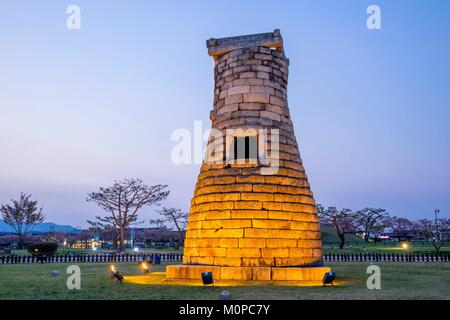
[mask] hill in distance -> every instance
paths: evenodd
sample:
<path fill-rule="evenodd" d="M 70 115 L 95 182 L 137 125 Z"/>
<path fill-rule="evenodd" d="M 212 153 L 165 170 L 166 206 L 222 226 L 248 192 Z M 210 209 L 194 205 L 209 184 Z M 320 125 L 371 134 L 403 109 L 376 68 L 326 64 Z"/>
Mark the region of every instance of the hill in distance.
<path fill-rule="evenodd" d="M 50 222 L 45 222 L 35 226 L 32 231 L 35 232 L 40 233 L 51 232 L 49 231 L 58 232 L 66 232 L 75 233 L 79 232 L 79 230 L 69 225 L 61 225 Z M 0 232 L 4 233 L 8 233 L 13 232 L 13 229 L 2 220 L 0 220 Z"/>

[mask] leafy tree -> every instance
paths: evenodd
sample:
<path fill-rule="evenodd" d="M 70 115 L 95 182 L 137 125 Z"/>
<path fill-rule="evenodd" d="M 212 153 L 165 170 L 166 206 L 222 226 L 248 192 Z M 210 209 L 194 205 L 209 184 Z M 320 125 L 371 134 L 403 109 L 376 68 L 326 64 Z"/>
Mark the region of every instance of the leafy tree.
<path fill-rule="evenodd" d="M 358 210 L 355 214 L 355 219 L 357 223 L 359 231 L 363 234 L 363 238 L 367 246 L 367 244 L 371 233 L 378 232 L 382 230 L 387 226 L 384 223 L 389 216 L 389 213 L 385 209 L 377 208 L 365 208 L 361 210 Z"/>
<path fill-rule="evenodd" d="M 395 216 L 391 217 L 388 217 L 383 219 L 383 225 L 387 227 L 392 229 L 393 234 L 398 236 L 402 234 L 405 234 L 415 229 L 415 223 L 409 219 Z"/>
<path fill-rule="evenodd" d="M 325 208 L 319 204 L 317 206 L 318 212 L 320 219 L 323 224 L 332 226 L 335 229 L 336 233 L 340 240 L 339 248 L 343 249 L 345 245 L 345 238 L 346 234 L 351 234 L 356 232 L 356 227 L 355 214 L 349 209 L 345 209 L 339 210 L 335 207 L 331 207 Z"/>
<path fill-rule="evenodd" d="M 131 225 L 138 223 L 139 210 L 146 206 L 157 205 L 168 196 L 169 192 L 166 185 L 155 185 L 151 186 L 144 184 L 142 180 L 138 179 L 127 179 L 120 181 L 115 181 L 113 185 L 109 187 L 100 187 L 98 192 L 93 192 L 88 194 L 87 201 L 96 203 L 101 208 L 106 211 L 106 216 L 96 216 L 96 221 L 87 221 L 93 227 L 98 227 L 102 229 L 113 228 L 119 239 L 119 249 L 124 251 L 125 234 Z"/>
<path fill-rule="evenodd" d="M 180 209 L 174 208 L 163 208 L 162 210 L 156 211 L 163 217 L 160 219 L 150 220 L 150 223 L 155 224 L 160 227 L 165 223 L 170 223 L 177 231 L 179 235 L 179 243 L 182 244 L 184 243 L 184 233 L 186 229 L 189 214 L 185 212 Z"/>
<path fill-rule="evenodd" d="M 42 208 L 38 208 L 38 201 L 34 200 L 30 200 L 32 194 L 27 194 L 21 193 L 18 200 L 11 199 L 11 204 L 5 204 L 0 207 L 0 211 L 2 214 L 2 218 L 5 222 L 7 224 L 12 227 L 15 233 L 19 237 L 18 248 L 23 250 L 24 237 L 27 233 L 31 232 L 35 225 L 41 223 L 46 219 L 42 212 Z"/>
<path fill-rule="evenodd" d="M 414 222 L 414 227 L 422 237 L 425 237 L 427 241 L 428 241 L 433 238 L 433 223 L 431 220 L 427 219 L 420 219 Z"/>

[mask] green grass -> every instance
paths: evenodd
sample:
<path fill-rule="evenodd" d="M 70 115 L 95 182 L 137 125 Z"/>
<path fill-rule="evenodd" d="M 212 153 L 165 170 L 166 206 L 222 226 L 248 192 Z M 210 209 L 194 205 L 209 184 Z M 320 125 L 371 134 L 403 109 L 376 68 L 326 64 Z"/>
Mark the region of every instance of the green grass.
<path fill-rule="evenodd" d="M 219 293 L 225 290 L 231 292 L 233 299 L 450 299 L 450 269 L 448 263 L 378 263 L 381 269 L 381 290 L 367 290 L 366 285 L 367 276 L 366 269 L 369 263 L 339 263 L 329 264 L 337 273 L 339 280 L 344 281 L 343 285 L 334 287 L 289 287 L 271 286 L 245 287 L 194 287 L 150 285 L 139 285 L 128 283 L 119 284 L 110 278 L 107 264 L 90 264 L 80 264 L 82 274 L 81 283 L 81 290 L 68 290 L 66 286 L 67 277 L 66 272 L 67 264 L 0 265 L 0 299 L 218 299 Z M 116 264 L 123 275 L 137 275 L 141 274 L 137 263 L 122 263 Z M 165 265 L 154 267 L 153 271 L 164 271 Z M 61 274 L 57 277 L 51 276 L 52 270 L 58 270 Z"/>

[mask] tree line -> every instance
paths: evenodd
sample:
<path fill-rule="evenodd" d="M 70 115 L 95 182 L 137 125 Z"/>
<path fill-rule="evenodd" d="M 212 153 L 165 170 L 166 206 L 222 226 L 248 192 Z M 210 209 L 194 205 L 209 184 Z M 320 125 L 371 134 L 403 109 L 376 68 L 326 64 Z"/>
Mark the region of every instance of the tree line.
<path fill-rule="evenodd" d="M 444 244 L 446 239 L 440 236 L 442 232 L 450 232 L 450 219 L 436 217 L 435 221 L 427 219 L 420 219 L 413 221 L 403 217 L 391 216 L 385 209 L 377 208 L 366 208 L 355 211 L 346 208 L 338 209 L 333 206 L 325 208 L 323 205 L 318 204 L 317 209 L 321 224 L 333 227 L 340 241 L 339 249 L 344 249 L 347 234 L 358 234 L 367 244 L 371 236 L 376 238 L 387 229 L 391 230 L 393 234 L 399 235 L 408 232 L 414 232 L 432 242 L 435 249 L 438 252 Z"/>
<path fill-rule="evenodd" d="M 96 216 L 94 220 L 87 220 L 90 231 L 98 233 L 110 233 L 114 243 L 118 243 L 119 250 L 124 250 L 126 234 L 131 227 L 146 222 L 140 219 L 142 208 L 150 206 L 159 206 L 168 196 L 170 192 L 167 185 L 147 185 L 140 179 L 126 179 L 119 181 L 115 181 L 111 186 L 101 187 L 96 191 L 88 194 L 86 200 L 99 206 L 105 213 L 101 216 Z M 25 237 L 36 225 L 41 223 L 46 219 L 42 207 L 38 207 L 38 201 L 31 199 L 32 195 L 21 193 L 18 200 L 12 199 L 10 203 L 0 206 L 3 221 L 10 226 L 18 237 L 18 248 L 23 250 Z M 150 219 L 149 222 L 160 228 L 164 225 L 169 229 L 175 228 L 179 235 L 179 242 L 183 243 L 188 214 L 180 209 L 164 207 L 160 210 L 156 210 L 159 215 L 159 219 Z"/>

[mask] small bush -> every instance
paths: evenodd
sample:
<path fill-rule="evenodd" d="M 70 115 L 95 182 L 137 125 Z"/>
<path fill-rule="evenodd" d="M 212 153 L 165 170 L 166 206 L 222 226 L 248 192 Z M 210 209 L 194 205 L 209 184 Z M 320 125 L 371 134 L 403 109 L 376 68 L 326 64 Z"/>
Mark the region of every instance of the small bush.
<path fill-rule="evenodd" d="M 49 243 L 45 242 L 43 243 L 39 243 L 28 246 L 27 250 L 34 256 L 50 256 L 55 254 L 58 248 L 58 244 L 54 243 Z"/>

